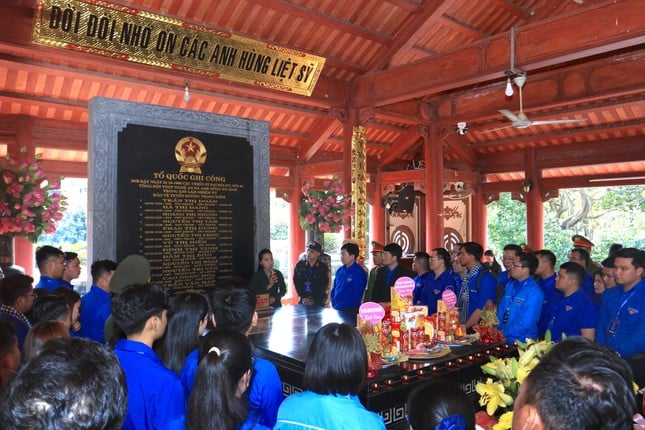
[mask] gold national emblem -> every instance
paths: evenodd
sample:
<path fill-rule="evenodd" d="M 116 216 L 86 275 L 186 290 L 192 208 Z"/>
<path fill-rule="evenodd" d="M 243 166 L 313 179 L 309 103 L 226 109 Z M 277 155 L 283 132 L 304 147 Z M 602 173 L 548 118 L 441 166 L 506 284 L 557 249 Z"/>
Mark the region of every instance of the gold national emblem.
<path fill-rule="evenodd" d="M 207 156 L 207 152 L 203 143 L 195 137 L 189 136 L 179 140 L 175 147 L 175 156 L 180 166 L 180 172 L 202 174 L 201 167 L 205 163 Z"/>

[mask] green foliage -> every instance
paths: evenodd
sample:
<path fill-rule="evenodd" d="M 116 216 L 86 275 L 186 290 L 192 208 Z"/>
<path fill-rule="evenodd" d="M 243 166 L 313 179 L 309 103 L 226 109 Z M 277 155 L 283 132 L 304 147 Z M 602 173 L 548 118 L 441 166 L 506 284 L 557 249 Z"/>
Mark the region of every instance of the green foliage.
<path fill-rule="evenodd" d="M 87 230 L 86 213 L 84 209 L 80 208 L 70 208 L 65 213 L 62 219 L 59 223 L 56 232 L 52 234 L 41 235 L 37 241 L 38 246 L 46 244 L 60 244 L 64 245 L 87 241 Z M 63 246 L 64 250 L 68 251 L 67 247 Z"/>
<path fill-rule="evenodd" d="M 288 225 L 285 223 L 281 223 L 279 224 L 275 224 L 271 225 L 270 230 L 270 240 L 288 240 Z"/>
<path fill-rule="evenodd" d="M 595 245 L 592 251 L 592 258 L 597 262 L 605 258 L 612 243 L 621 243 L 625 246 L 645 248 L 645 218 L 643 214 L 645 207 L 645 186 L 625 186 L 608 188 L 562 189 L 557 196 L 544 204 L 544 226 L 545 248 L 553 251 L 558 258 L 558 262 L 566 261 L 566 256 L 572 245 L 571 237 L 575 234 L 580 234 L 591 240 Z M 508 243 L 523 243 L 526 239 L 525 205 L 520 202 L 510 200 L 510 193 L 503 193 L 498 202 L 491 203 L 488 208 L 488 247 L 494 249 L 499 256 L 504 245 Z"/>

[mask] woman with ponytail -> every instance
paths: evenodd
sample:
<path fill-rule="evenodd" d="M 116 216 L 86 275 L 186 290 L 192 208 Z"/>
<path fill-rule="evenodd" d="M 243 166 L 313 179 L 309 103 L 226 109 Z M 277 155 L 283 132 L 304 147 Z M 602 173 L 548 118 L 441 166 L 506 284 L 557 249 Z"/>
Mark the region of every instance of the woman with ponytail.
<path fill-rule="evenodd" d="M 206 335 L 200 348 L 200 359 L 194 386 L 189 402 L 186 424 L 186 430 L 245 430 L 249 429 L 260 430 L 265 430 L 268 428 L 257 424 L 251 427 L 245 424 L 248 408 L 245 394 L 251 380 L 253 361 L 251 343 L 245 335 L 237 331 L 225 329 L 215 329 Z"/>

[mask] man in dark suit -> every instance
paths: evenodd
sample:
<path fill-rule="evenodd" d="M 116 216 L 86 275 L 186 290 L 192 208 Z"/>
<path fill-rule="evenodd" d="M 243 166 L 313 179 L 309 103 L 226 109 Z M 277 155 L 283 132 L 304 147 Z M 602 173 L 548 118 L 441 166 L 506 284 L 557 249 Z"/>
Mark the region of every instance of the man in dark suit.
<path fill-rule="evenodd" d="M 403 252 L 401 246 L 395 243 L 390 243 L 385 246 L 383 250 L 383 267 L 378 268 L 371 296 L 368 300 L 375 302 L 390 302 L 390 287 L 394 286 L 396 280 L 403 276 L 412 277 L 411 273 L 401 267 L 399 264 Z"/>

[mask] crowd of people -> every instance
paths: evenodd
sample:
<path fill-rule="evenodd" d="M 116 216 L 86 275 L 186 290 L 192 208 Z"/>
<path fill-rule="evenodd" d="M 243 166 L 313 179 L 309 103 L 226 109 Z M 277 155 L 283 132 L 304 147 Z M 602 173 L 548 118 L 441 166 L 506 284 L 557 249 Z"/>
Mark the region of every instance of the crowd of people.
<path fill-rule="evenodd" d="M 46 245 L 35 253 L 41 277 L 37 285 L 29 275 L 11 274 L 0 281 L 0 419 L 8 428 L 185 429 L 383 429 L 384 418 L 364 408 L 357 396 L 366 383 L 367 355 L 362 339 L 354 327 L 344 324 L 327 324 L 316 334 L 307 354 L 302 392 L 285 398 L 276 365 L 255 355 L 248 334 L 257 323 L 256 294 L 267 294 L 269 306 L 279 307 L 287 288 L 283 274 L 274 269 L 271 251 L 263 248 L 258 255 L 258 269 L 251 282 L 231 277 L 202 294 L 186 291 L 171 297 L 164 287 L 150 283 L 150 266 L 145 258 L 133 254 L 119 263 L 102 259 L 91 264 L 92 288 L 81 298 L 70 283 L 80 272 L 78 256 Z M 496 306 L 500 329 L 509 343 L 548 336 L 559 343 L 528 377 L 515 404 L 516 429 L 632 428 L 636 402 L 632 388 L 633 368 L 645 355 L 645 252 L 634 248 L 615 248 L 599 267 L 592 263 L 581 237 L 560 265 L 550 250 L 533 251 L 513 243 L 503 247 L 502 266 L 495 268 L 496 258 L 474 242 L 458 243 L 451 251 L 444 248 L 415 252 L 410 272 L 402 266 L 403 250 L 398 244 L 372 244 L 373 269 L 368 270 L 359 259 L 359 247 L 351 241 L 341 245 L 341 264 L 330 287 L 329 267 L 320 259 L 323 249 L 318 242 L 309 242 L 305 257 L 295 266 L 293 282 L 302 306 L 330 306 L 353 315 L 364 301 L 389 302 L 391 286 L 404 275 L 414 278 L 413 301 L 436 313 L 437 301 L 447 289 L 455 293 L 462 323 L 467 329 L 478 323 L 486 306 Z M 407 405 L 410 429 L 474 429 L 474 410 L 469 400 L 452 381 L 438 380 L 413 392 Z"/>

